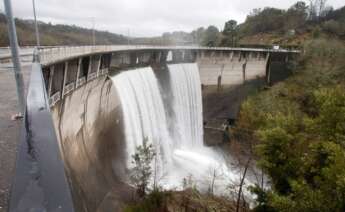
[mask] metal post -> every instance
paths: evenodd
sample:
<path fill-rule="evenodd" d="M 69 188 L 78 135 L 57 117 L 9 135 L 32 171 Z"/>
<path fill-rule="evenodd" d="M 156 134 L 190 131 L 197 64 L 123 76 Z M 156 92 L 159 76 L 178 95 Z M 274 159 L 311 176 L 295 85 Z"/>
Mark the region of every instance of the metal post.
<path fill-rule="evenodd" d="M 95 19 L 96 18 L 92 17 L 92 37 L 93 45 L 94 47 L 96 43 L 95 32 Z"/>
<path fill-rule="evenodd" d="M 130 44 L 130 29 L 128 29 L 128 33 L 127 37 L 128 35 L 128 41 L 127 39 L 128 43 L 128 47 Z"/>
<path fill-rule="evenodd" d="M 40 39 L 39 35 L 38 26 L 36 14 L 35 0 L 32 0 L 33 7 L 34 17 L 35 25 L 36 39 L 37 45 L 36 43 L 38 50 L 40 47 Z"/>
<path fill-rule="evenodd" d="M 13 65 L 17 88 L 18 101 L 21 114 L 23 115 L 25 111 L 25 105 L 24 88 L 23 77 L 21 68 L 21 64 L 19 58 L 18 42 L 17 37 L 15 23 L 13 18 L 12 11 L 11 1 L 9 0 L 4 0 L 4 3 L 7 20 L 8 26 L 8 30 L 10 43 L 12 56 Z"/>

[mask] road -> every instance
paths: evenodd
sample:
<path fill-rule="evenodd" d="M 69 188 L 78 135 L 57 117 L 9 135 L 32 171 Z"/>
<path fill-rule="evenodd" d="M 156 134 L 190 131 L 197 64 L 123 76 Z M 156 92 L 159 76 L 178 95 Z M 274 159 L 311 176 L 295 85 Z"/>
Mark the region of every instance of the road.
<path fill-rule="evenodd" d="M 9 193 L 11 184 L 11 180 L 13 176 L 15 163 L 16 153 L 19 136 L 19 130 L 21 126 L 21 120 L 12 121 L 10 117 L 18 112 L 18 104 L 16 92 L 15 82 L 13 73 L 12 64 L 0 64 L 0 212 L 5 212 L 7 209 L 7 202 L 9 198 Z M 25 63 L 27 64 L 23 64 L 23 70 L 24 80 L 27 88 L 28 81 L 31 68 L 31 64 Z"/>
<path fill-rule="evenodd" d="M 11 56 L 11 53 L 9 48 L 0 48 L 0 58 L 8 56 Z M 19 50 L 21 55 L 32 54 L 34 49 L 32 48 L 22 48 Z"/>

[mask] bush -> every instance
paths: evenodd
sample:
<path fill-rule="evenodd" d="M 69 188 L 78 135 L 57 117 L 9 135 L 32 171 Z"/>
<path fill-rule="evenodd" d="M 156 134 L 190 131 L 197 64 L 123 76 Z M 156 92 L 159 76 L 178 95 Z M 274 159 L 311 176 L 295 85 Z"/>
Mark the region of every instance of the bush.
<path fill-rule="evenodd" d="M 345 36 L 345 24 L 334 20 L 331 20 L 324 22 L 322 25 L 323 30 L 329 33 L 334 34 L 338 36 Z"/>
<path fill-rule="evenodd" d="M 166 207 L 165 201 L 166 203 L 166 199 L 169 194 L 165 192 L 157 191 L 159 190 L 155 190 L 152 192 L 139 202 L 132 205 L 127 206 L 124 210 L 124 212 L 146 212 L 163 211 L 167 211 L 163 209 Z"/>

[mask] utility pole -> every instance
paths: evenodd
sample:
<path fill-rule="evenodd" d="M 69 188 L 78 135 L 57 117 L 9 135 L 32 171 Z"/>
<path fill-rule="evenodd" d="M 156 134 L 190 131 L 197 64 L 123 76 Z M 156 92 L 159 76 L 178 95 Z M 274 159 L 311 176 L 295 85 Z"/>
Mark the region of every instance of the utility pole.
<path fill-rule="evenodd" d="M 25 111 L 25 105 L 24 88 L 23 77 L 21 68 L 21 64 L 19 58 L 18 42 L 17 37 L 15 23 L 13 17 L 12 11 L 11 0 L 4 0 L 4 3 L 7 20 L 9 37 L 11 49 L 13 65 L 17 91 L 19 107 L 20 109 L 20 114 L 18 114 L 17 118 L 22 117 Z"/>

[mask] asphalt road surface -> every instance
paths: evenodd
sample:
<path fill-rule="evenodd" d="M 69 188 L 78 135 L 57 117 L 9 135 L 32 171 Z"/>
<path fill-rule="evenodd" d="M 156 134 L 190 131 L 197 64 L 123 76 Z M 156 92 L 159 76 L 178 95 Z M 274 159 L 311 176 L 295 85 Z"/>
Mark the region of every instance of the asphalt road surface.
<path fill-rule="evenodd" d="M 12 64 L 0 64 L 0 212 L 3 212 L 7 211 L 7 206 L 11 184 L 11 180 L 13 179 L 16 155 L 20 129 L 22 120 L 11 120 L 11 116 L 18 113 L 18 104 L 16 90 L 16 86 L 13 71 Z M 31 68 L 31 64 L 23 64 L 23 74 L 26 87 L 27 88 L 28 81 Z"/>

